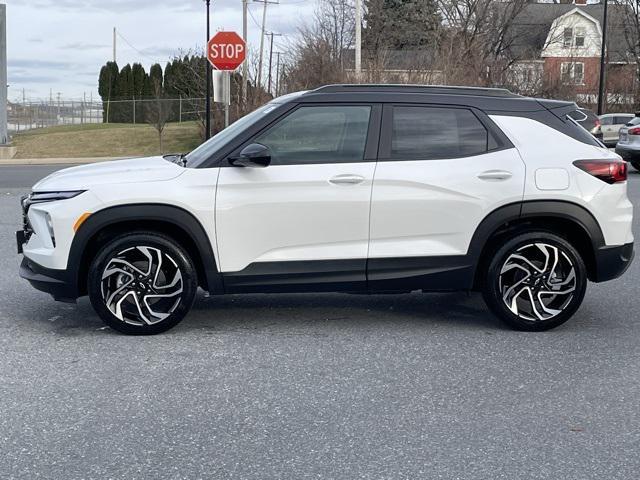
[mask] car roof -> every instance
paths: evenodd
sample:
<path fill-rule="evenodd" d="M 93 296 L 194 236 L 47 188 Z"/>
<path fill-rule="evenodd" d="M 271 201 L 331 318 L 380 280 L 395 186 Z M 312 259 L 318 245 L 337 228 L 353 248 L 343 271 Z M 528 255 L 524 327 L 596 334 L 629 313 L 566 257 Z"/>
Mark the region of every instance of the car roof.
<path fill-rule="evenodd" d="M 507 89 L 501 88 L 470 87 L 464 86 L 421 85 L 421 84 L 332 84 L 317 88 L 310 92 L 317 93 L 334 93 L 357 92 L 404 93 L 418 93 L 439 94 L 460 95 L 483 96 L 510 98 L 522 98 L 521 96 L 513 93 Z"/>
<path fill-rule="evenodd" d="M 434 106 L 463 106 L 477 108 L 487 113 L 514 112 L 536 112 L 560 109 L 570 111 L 577 108 L 574 102 L 533 98 L 517 95 L 506 89 L 477 87 L 428 85 L 351 84 L 325 85 L 313 90 L 297 92 L 274 99 L 273 103 L 296 103 L 301 104 L 347 102 L 360 103 L 380 103 L 427 104 Z"/>

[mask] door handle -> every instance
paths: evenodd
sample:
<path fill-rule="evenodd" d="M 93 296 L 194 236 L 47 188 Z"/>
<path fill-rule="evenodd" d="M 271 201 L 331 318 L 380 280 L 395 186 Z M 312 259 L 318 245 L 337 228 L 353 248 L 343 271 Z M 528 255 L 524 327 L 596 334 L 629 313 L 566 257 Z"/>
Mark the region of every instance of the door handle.
<path fill-rule="evenodd" d="M 342 174 L 333 177 L 329 179 L 329 183 L 336 185 L 356 185 L 365 181 L 364 177 L 358 175 L 348 174 Z"/>
<path fill-rule="evenodd" d="M 513 175 L 511 172 L 503 170 L 488 170 L 477 175 L 478 178 L 482 180 L 492 181 L 509 180 Z"/>

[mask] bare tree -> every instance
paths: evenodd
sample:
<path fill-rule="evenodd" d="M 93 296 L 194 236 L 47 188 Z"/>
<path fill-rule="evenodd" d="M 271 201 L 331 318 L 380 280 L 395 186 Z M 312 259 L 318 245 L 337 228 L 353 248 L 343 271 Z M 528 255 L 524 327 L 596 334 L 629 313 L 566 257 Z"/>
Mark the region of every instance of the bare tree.
<path fill-rule="evenodd" d="M 620 20 L 628 50 L 629 63 L 635 63 L 635 80 L 630 87 L 634 95 L 634 108 L 640 110 L 640 94 L 638 87 L 640 84 L 640 0 L 614 0 L 614 4 L 620 7 L 622 16 Z"/>
<path fill-rule="evenodd" d="M 353 44 L 355 28 L 354 17 L 354 6 L 351 0 L 321 0 L 311 21 L 302 25 L 299 29 L 298 38 L 293 42 L 283 70 L 283 83 L 286 91 L 306 89 L 329 83 L 338 83 L 345 80 L 345 53 Z"/>
<path fill-rule="evenodd" d="M 170 114 L 170 106 L 164 97 L 163 88 L 161 83 L 158 79 L 154 79 L 153 86 L 154 98 L 147 105 L 147 122 L 155 128 L 158 134 L 159 140 L 159 145 L 160 153 L 164 153 L 163 142 L 163 133 Z"/>

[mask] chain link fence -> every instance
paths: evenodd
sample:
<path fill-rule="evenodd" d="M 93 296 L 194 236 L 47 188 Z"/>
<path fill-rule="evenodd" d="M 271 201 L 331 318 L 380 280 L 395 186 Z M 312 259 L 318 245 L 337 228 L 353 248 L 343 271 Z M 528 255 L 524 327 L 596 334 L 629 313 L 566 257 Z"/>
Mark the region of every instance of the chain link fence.
<path fill-rule="evenodd" d="M 33 129 L 62 125 L 75 125 L 109 123 L 145 124 L 157 120 L 159 114 L 166 118 L 166 122 L 180 122 L 197 120 L 205 116 L 205 98 L 165 98 L 161 99 L 141 99 L 106 101 L 65 100 L 9 102 L 8 107 L 8 126 L 10 134 L 14 134 Z M 221 105 L 212 103 L 212 108 L 214 112 L 221 109 Z"/>

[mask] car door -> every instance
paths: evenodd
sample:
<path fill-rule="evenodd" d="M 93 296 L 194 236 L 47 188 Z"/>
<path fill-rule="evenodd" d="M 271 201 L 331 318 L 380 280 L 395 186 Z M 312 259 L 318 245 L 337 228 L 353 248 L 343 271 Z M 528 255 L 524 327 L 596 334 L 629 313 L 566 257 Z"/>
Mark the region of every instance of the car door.
<path fill-rule="evenodd" d="M 399 104 L 385 105 L 381 135 L 381 143 L 372 196 L 368 274 L 369 288 L 373 290 L 466 288 L 458 283 L 459 276 L 469 272 L 470 263 L 467 254 L 472 236 L 480 223 L 489 213 L 501 206 L 522 200 L 525 177 L 525 166 L 517 151 L 485 114 L 468 108 Z"/>
<path fill-rule="evenodd" d="M 245 168 L 222 165 L 217 186 L 215 214 L 219 260 L 226 291 L 356 290 L 366 289 L 366 261 L 368 245 L 370 200 L 377 150 L 381 105 L 371 104 L 301 104 L 248 141 L 241 147 L 257 143 L 268 147 L 272 162 L 265 168 Z"/>

